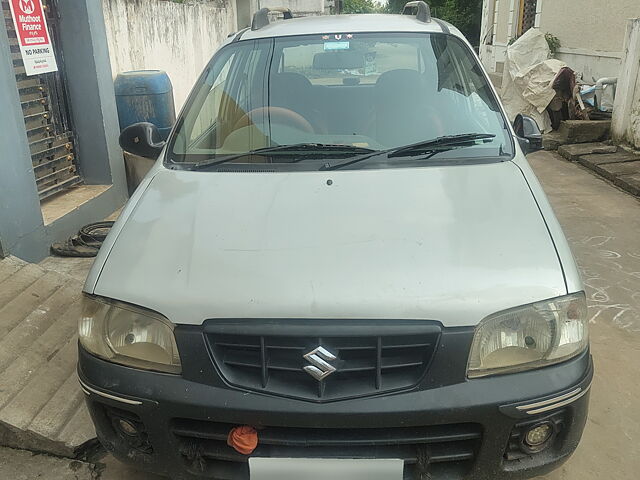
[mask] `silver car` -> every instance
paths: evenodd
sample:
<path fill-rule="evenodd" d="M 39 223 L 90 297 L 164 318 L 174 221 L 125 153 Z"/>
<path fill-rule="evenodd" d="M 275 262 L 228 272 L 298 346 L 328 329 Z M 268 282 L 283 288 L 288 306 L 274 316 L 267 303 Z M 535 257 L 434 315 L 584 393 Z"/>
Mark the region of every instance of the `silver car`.
<path fill-rule="evenodd" d="M 538 476 L 561 465 L 577 447 L 585 423 L 593 368 L 588 346 L 585 295 L 568 244 L 524 153 L 539 145 L 540 136 L 530 118 L 520 116 L 512 127 L 472 48 L 456 28 L 431 16 L 424 2 L 411 2 L 406 15 L 323 16 L 270 21 L 267 9 L 256 13 L 252 27 L 232 35 L 212 59 L 197 82 L 167 142 L 160 142 L 153 124 L 134 124 L 121 134 L 123 149 L 158 160 L 125 208 L 101 250 L 85 286 L 85 308 L 80 324 L 79 375 L 100 442 L 121 460 L 173 478 L 258 479 L 272 469 L 311 478 L 305 469 L 363 472 L 364 478 L 407 479 L 515 479 Z"/>

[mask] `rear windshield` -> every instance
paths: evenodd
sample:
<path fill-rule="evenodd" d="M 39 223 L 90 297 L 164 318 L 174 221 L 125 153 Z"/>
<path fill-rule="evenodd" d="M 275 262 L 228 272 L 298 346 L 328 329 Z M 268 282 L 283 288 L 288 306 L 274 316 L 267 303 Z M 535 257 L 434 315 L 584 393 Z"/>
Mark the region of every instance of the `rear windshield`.
<path fill-rule="evenodd" d="M 463 42 L 450 35 L 417 33 L 413 34 L 395 33 L 355 34 L 341 33 L 234 42 L 225 47 L 215 56 L 192 93 L 172 137 L 168 155 L 169 161 L 195 163 L 228 158 L 234 163 L 265 163 L 311 170 L 328 157 L 346 157 L 358 154 L 355 148 L 380 151 L 446 136 L 468 134 L 492 134 L 491 138 L 457 149 L 439 152 L 438 159 L 474 158 L 497 159 L 511 154 L 513 148 L 506 122 L 474 56 Z M 262 148 L 300 144 L 332 145 L 332 151 L 312 155 L 308 147 L 303 162 L 290 151 L 262 155 L 248 153 Z M 367 162 L 367 168 L 407 164 L 406 156 L 399 159 Z M 341 152 L 335 145 L 344 145 L 348 148 Z"/>

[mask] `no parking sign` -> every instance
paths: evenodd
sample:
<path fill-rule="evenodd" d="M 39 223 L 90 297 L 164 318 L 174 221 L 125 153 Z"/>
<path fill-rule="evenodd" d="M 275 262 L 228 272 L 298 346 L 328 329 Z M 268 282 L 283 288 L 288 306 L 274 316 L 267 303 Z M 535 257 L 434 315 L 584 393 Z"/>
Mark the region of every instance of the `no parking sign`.
<path fill-rule="evenodd" d="M 48 30 L 47 24 L 41 0 L 10 0 L 10 6 L 26 74 L 29 76 L 58 70 L 56 61 Z"/>

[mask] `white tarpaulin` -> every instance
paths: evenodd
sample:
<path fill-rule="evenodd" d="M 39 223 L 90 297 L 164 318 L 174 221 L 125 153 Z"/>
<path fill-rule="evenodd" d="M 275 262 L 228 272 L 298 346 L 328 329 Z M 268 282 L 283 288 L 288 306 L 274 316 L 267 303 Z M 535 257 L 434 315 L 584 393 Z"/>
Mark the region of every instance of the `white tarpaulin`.
<path fill-rule="evenodd" d="M 549 116 L 545 110 L 556 94 L 552 87 L 552 83 L 559 70 L 567 65 L 558 60 L 550 59 L 550 51 L 544 35 L 537 28 L 530 29 L 514 43 L 507 47 L 503 78 L 501 97 L 507 113 L 512 121 L 521 113 L 530 116 L 535 119 L 543 132 L 551 131 L 551 122 Z"/>

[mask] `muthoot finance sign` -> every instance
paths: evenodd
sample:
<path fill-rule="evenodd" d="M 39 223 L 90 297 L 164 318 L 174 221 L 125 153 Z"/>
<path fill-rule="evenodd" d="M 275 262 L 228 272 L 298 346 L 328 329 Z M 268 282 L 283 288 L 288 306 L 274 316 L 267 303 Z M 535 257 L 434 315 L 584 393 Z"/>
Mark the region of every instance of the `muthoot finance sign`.
<path fill-rule="evenodd" d="M 57 71 L 57 66 L 42 5 L 41 0 L 10 0 L 11 11 L 25 69 L 27 76 L 50 72 Z"/>

